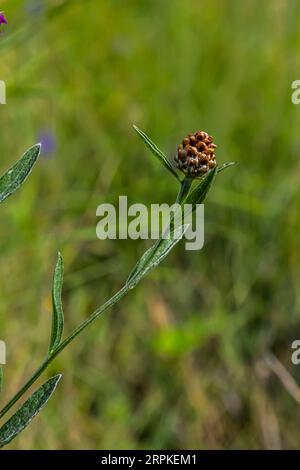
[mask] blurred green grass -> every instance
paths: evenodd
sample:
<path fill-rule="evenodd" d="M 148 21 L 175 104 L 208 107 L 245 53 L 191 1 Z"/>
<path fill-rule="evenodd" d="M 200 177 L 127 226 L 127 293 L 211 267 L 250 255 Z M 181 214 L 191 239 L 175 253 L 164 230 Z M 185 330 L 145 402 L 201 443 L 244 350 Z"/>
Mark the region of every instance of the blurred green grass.
<path fill-rule="evenodd" d="M 96 207 L 103 202 L 117 202 L 119 194 L 127 194 L 131 202 L 172 202 L 176 192 L 172 178 L 150 156 L 130 127 L 133 122 L 148 133 L 171 156 L 185 134 L 202 128 L 213 135 L 218 146 L 217 161 L 237 160 L 238 165 L 220 175 L 205 204 L 206 240 L 202 252 L 185 252 L 183 245 L 177 247 L 160 269 L 86 333 L 56 361 L 49 373 L 64 372 L 64 379 L 52 401 L 26 432 L 8 447 L 20 449 L 133 448 L 298 448 L 300 439 L 299 405 L 269 366 L 265 356 L 272 352 L 296 381 L 300 381 L 300 369 L 290 363 L 291 345 L 300 328 L 299 290 L 300 154 L 300 108 L 291 103 L 291 82 L 299 78 L 300 4 L 295 0 L 251 0 L 245 3 L 232 0 L 134 0 L 44 1 L 38 9 L 35 1 L 1 1 L 10 25 L 1 37 L 1 79 L 7 82 L 7 105 L 0 107 L 1 130 L 1 170 L 6 168 L 45 132 L 55 136 L 56 150 L 42 158 L 23 190 L 1 207 L 0 336 L 8 344 L 8 363 L 5 370 L 4 402 L 32 371 L 46 352 L 51 316 L 51 278 L 57 250 L 62 250 L 66 265 L 64 301 L 68 331 L 120 287 L 146 243 L 142 241 L 96 241 Z"/>

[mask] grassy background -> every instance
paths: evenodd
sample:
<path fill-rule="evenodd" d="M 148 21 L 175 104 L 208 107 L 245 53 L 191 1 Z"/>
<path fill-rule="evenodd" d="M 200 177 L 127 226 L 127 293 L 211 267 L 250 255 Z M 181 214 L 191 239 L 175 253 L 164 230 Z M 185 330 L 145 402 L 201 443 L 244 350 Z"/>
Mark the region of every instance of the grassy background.
<path fill-rule="evenodd" d="M 68 332 L 121 286 L 130 269 L 148 244 L 144 241 L 97 241 L 95 208 L 103 202 L 116 203 L 120 194 L 128 194 L 130 202 L 173 202 L 176 192 L 172 177 L 154 160 L 131 129 L 132 122 L 146 131 L 171 157 L 177 145 L 188 132 L 203 129 L 212 134 L 218 146 L 217 161 L 235 160 L 239 164 L 220 175 L 206 202 L 206 242 L 202 252 L 188 252 L 178 245 L 164 264 L 57 359 L 47 374 L 63 372 L 65 378 L 47 408 L 9 448 L 60 449 L 93 448 L 298 448 L 300 443 L 299 396 L 300 367 L 291 364 L 291 342 L 300 336 L 300 298 L 299 294 L 300 254 L 299 228 L 300 220 L 300 108 L 291 103 L 291 81 L 300 78 L 300 3 L 296 0 L 231 0 L 89 0 L 1 1 L 10 25 L 0 37 L 1 79 L 7 82 L 7 106 L 0 106 L 1 132 L 1 173 L 44 133 L 55 139 L 55 150 L 44 154 L 24 188 L 1 207 L 0 253 L 0 336 L 8 345 L 8 363 L 5 369 L 5 389 L 0 400 L 5 402 L 38 364 L 46 351 L 51 317 L 51 278 L 57 250 L 63 251 L 66 267 L 64 303 Z"/>

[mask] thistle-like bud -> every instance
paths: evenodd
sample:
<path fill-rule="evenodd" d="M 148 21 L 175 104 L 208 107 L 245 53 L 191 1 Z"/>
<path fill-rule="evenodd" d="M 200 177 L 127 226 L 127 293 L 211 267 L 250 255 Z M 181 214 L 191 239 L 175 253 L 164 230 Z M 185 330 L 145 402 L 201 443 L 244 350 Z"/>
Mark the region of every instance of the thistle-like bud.
<path fill-rule="evenodd" d="M 175 159 L 176 164 L 178 169 L 182 171 L 186 175 L 192 177 L 198 177 L 205 174 L 216 166 L 215 151 L 216 146 L 213 142 L 213 138 L 204 131 L 197 131 L 196 133 L 188 135 L 179 146 Z"/>

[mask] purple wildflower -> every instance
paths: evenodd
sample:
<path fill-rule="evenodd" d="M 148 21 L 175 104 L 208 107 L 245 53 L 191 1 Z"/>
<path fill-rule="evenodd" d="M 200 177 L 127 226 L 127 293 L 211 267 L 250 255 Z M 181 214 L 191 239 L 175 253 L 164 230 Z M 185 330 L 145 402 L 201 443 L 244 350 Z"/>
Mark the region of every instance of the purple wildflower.
<path fill-rule="evenodd" d="M 0 25 L 3 24 L 7 24 L 7 21 L 5 17 L 4 12 L 0 12 Z"/>
<path fill-rule="evenodd" d="M 42 130 L 39 134 L 39 140 L 41 144 L 41 148 L 42 152 L 45 156 L 50 156 L 55 152 L 56 146 L 56 142 L 55 135 L 49 130 Z"/>

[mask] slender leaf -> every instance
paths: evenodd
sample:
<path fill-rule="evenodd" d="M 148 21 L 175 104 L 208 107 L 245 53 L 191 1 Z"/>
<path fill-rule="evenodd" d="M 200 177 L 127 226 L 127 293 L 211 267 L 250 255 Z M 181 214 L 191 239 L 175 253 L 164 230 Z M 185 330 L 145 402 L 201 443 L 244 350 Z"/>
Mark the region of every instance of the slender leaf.
<path fill-rule="evenodd" d="M 146 263 L 150 258 L 156 247 L 156 244 L 155 244 L 152 246 L 145 252 L 144 253 L 138 261 L 129 275 L 126 283 L 129 284 L 130 284 L 131 280 L 138 275 L 146 264 Z"/>
<path fill-rule="evenodd" d="M 217 167 L 217 173 L 219 173 L 223 171 L 225 169 L 236 164 L 236 162 L 227 162 L 221 165 L 222 166 Z"/>
<path fill-rule="evenodd" d="M 62 292 L 63 278 L 64 266 L 63 259 L 60 253 L 58 253 L 58 257 L 54 273 L 53 283 L 52 298 L 53 311 L 52 318 L 52 329 L 50 342 L 48 354 L 50 355 L 59 345 L 62 337 L 64 326 L 64 316 L 62 304 Z"/>
<path fill-rule="evenodd" d="M 180 179 L 177 174 L 175 170 L 166 156 L 156 145 L 144 132 L 140 130 L 137 126 L 133 125 L 133 127 L 138 134 L 144 142 L 149 148 L 153 154 L 155 156 L 159 159 L 160 163 L 172 173 L 176 178 L 176 179 L 180 181 Z"/>
<path fill-rule="evenodd" d="M 3 386 L 3 368 L 0 364 L 0 393 L 2 392 Z"/>
<path fill-rule="evenodd" d="M 61 375 L 57 375 L 51 378 L 36 391 L 32 395 L 0 429 L 0 447 L 2 447 L 10 442 L 29 425 L 32 420 L 41 410 L 50 398 L 61 378 Z"/>
<path fill-rule="evenodd" d="M 127 284 L 135 286 L 137 282 L 149 272 L 153 267 L 157 266 L 182 237 L 187 229 L 187 226 L 182 226 L 174 230 L 174 239 L 166 239 L 162 238 L 146 251 L 134 267 L 127 280 Z M 187 204 L 191 204 L 195 210 L 196 204 L 200 204 L 205 198 L 209 190 L 216 173 L 216 168 L 209 172 L 203 177 L 201 179 L 197 186 L 189 193 L 186 196 L 181 202 L 182 205 Z M 170 227 L 172 227 L 175 219 L 175 215 L 171 221 Z M 159 260 L 157 264 L 157 259 Z"/>
<path fill-rule="evenodd" d="M 193 182 L 193 178 L 189 177 L 190 176 L 185 176 L 185 177 L 181 182 L 181 186 L 180 190 L 176 199 L 176 203 L 181 204 L 187 196 L 190 191 Z"/>
<path fill-rule="evenodd" d="M 188 226 L 182 226 L 174 230 L 174 239 L 164 239 L 162 238 L 146 251 L 134 267 L 127 280 L 127 284 L 135 286 L 139 280 L 143 277 L 153 268 L 157 266 L 183 236 Z M 202 177 L 197 186 L 189 193 L 188 192 L 190 186 L 188 185 L 186 197 L 181 201 L 181 205 L 188 204 L 192 205 L 194 211 L 197 204 L 201 204 L 204 200 L 209 190 L 217 172 L 217 168 L 215 168 Z M 171 227 L 175 220 L 176 213 L 171 221 Z M 227 164 L 220 169 L 225 169 L 232 164 Z"/>
<path fill-rule="evenodd" d="M 182 238 L 188 228 L 188 225 L 184 225 L 180 227 L 175 229 L 172 234 L 169 234 L 170 238 L 162 238 L 157 241 L 151 248 L 147 250 L 138 262 L 129 276 L 127 280 L 127 285 L 132 288 L 147 274 L 153 269 L 158 266 L 174 247 Z"/>
<path fill-rule="evenodd" d="M 204 176 L 203 176 L 198 184 L 187 196 L 182 203 L 183 204 L 192 204 L 194 209 L 195 207 L 196 209 L 196 204 L 201 204 L 204 200 L 210 188 L 216 173 L 216 168 L 214 168 L 214 169 L 210 171 Z"/>
<path fill-rule="evenodd" d="M 2 202 L 16 191 L 20 187 L 27 177 L 31 171 L 40 154 L 40 144 L 36 144 L 24 153 L 20 160 L 3 175 L 0 178 L 0 203 Z"/>

